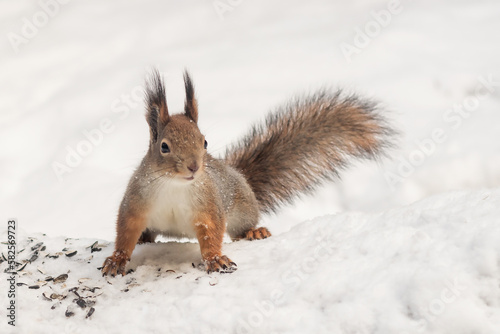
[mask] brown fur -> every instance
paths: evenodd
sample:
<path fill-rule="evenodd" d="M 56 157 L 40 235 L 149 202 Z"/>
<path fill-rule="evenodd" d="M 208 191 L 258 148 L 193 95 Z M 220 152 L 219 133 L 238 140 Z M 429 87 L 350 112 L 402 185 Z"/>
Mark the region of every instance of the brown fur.
<path fill-rule="evenodd" d="M 255 125 L 250 132 L 241 141 L 226 152 L 226 162 L 243 173 L 256 196 L 261 212 L 272 212 L 277 210 L 280 205 L 293 201 L 298 195 L 312 192 L 321 182 L 338 176 L 338 172 L 349 164 L 349 158 L 376 158 L 381 155 L 386 147 L 390 146 L 390 139 L 394 132 L 379 114 L 377 105 L 369 101 L 362 100 L 354 96 L 343 97 L 340 91 L 333 93 L 323 90 L 309 97 L 297 99 L 268 115 L 264 124 Z"/>
<path fill-rule="evenodd" d="M 158 234 L 180 236 L 188 232 L 198 239 L 202 258 L 208 271 L 235 271 L 236 264 L 222 253 L 223 236 L 226 231 L 233 240 L 245 239 L 250 240 L 263 239 L 272 235 L 266 227 L 257 227 L 260 214 L 274 211 L 282 204 L 291 201 L 300 194 L 310 192 L 323 181 L 337 176 L 339 170 L 348 165 L 348 157 L 361 158 L 377 158 L 390 143 L 390 138 L 394 133 L 378 113 L 377 105 L 352 96 L 342 97 L 340 92 L 331 93 L 323 90 L 310 97 L 295 100 L 269 115 L 265 124 L 254 126 L 249 134 L 238 144 L 228 151 L 224 160 L 216 159 L 207 153 L 205 138 L 198 128 L 198 106 L 192 82 L 186 71 L 184 76 L 186 99 L 183 114 L 169 115 L 164 86 L 158 72 L 154 71 L 146 89 L 147 119 L 150 129 L 150 148 L 130 180 L 119 210 L 114 254 L 106 259 L 102 270 L 104 275 L 125 274 L 125 267 L 137 243 L 153 242 Z"/>
<path fill-rule="evenodd" d="M 138 240 L 145 228 L 145 216 L 143 211 L 132 214 L 128 211 L 126 216 L 120 212 L 118 219 L 117 228 L 118 232 L 115 244 L 115 251 L 112 256 L 107 258 L 102 269 L 103 273 L 109 274 L 113 276 L 117 274 L 125 275 L 125 267 L 130 258 L 133 251 Z"/>
<path fill-rule="evenodd" d="M 195 228 L 197 237 L 200 247 L 201 254 L 209 273 L 211 272 L 225 270 L 229 268 L 232 261 L 227 257 L 222 255 L 222 246 L 225 227 L 225 221 L 217 217 L 217 213 L 212 210 L 207 210 L 206 212 L 198 213 L 198 215 L 195 219 Z"/>

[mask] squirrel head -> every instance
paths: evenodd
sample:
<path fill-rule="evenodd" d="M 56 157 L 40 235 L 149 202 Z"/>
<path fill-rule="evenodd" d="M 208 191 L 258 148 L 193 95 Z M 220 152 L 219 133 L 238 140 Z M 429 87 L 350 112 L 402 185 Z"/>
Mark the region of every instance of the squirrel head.
<path fill-rule="evenodd" d="M 187 71 L 184 72 L 184 79 L 186 95 L 184 113 L 169 115 L 166 99 L 164 83 L 158 71 L 154 70 L 150 78 L 146 83 L 146 103 L 147 107 L 146 118 L 150 128 L 150 140 L 149 155 L 152 167 L 174 179 L 190 182 L 203 173 L 207 150 L 207 142 L 204 136 L 200 131 L 197 124 L 198 118 L 198 108 L 191 79 Z"/>

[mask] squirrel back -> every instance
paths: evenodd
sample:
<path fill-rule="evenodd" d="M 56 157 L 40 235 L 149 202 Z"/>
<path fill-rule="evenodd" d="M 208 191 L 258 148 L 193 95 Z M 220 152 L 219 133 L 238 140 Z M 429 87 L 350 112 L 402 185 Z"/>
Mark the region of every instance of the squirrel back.
<path fill-rule="evenodd" d="M 379 108 L 376 103 L 353 96 L 344 96 L 341 90 L 333 91 L 323 89 L 308 97 L 296 98 L 268 115 L 264 123 L 254 125 L 245 137 L 226 151 L 225 159 L 227 163 L 243 173 L 251 187 L 259 204 L 260 211 L 264 213 L 275 212 L 281 205 L 292 201 L 301 194 L 310 193 L 323 182 L 338 177 L 340 171 L 348 166 L 351 158 L 361 158 L 376 159 L 384 154 L 386 148 L 392 146 L 391 139 L 396 133 L 379 113 Z"/>

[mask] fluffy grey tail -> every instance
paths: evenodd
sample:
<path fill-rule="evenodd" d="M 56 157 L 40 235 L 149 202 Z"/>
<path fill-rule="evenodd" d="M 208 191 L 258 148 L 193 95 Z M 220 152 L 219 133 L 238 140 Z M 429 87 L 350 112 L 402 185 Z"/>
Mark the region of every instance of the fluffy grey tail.
<path fill-rule="evenodd" d="M 352 95 L 344 96 L 341 91 L 321 90 L 308 97 L 295 99 L 268 115 L 264 123 L 254 125 L 249 133 L 237 143 L 227 150 L 225 159 L 228 164 L 241 171 L 245 176 L 255 194 L 262 212 L 267 213 L 276 211 L 281 205 L 292 201 L 301 194 L 310 193 L 324 181 L 338 177 L 338 172 L 349 164 L 349 157 L 375 159 L 384 154 L 385 149 L 391 145 L 391 139 L 396 133 L 379 113 L 377 104 Z"/>

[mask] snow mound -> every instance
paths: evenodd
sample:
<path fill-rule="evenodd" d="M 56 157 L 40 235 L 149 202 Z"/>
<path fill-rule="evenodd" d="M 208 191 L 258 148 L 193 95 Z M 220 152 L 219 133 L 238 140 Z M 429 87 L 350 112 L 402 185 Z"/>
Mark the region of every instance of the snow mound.
<path fill-rule="evenodd" d="M 457 192 L 440 194 L 408 206 L 372 214 L 353 212 L 321 217 L 300 224 L 284 234 L 260 241 L 241 241 L 224 245 L 224 252 L 238 264 L 238 270 L 231 274 L 206 274 L 199 266 L 201 261 L 197 244 L 189 242 L 170 242 L 137 246 L 129 266 L 134 271 L 123 277 L 103 278 L 98 268 L 113 249 L 113 244 L 102 240 L 56 238 L 17 232 L 18 261 L 32 259 L 19 274 L 17 292 L 18 317 L 16 330 L 21 333 L 115 333 L 124 331 L 134 333 L 382 333 L 495 333 L 500 327 L 500 227 L 498 223 L 500 195 L 500 189 L 471 192 Z M 5 333 L 13 329 L 2 319 L 0 332 Z M 7 291 L 7 280 L 1 279 L 0 291 Z M 5 260 L 0 265 L 2 271 L 7 269 Z"/>

